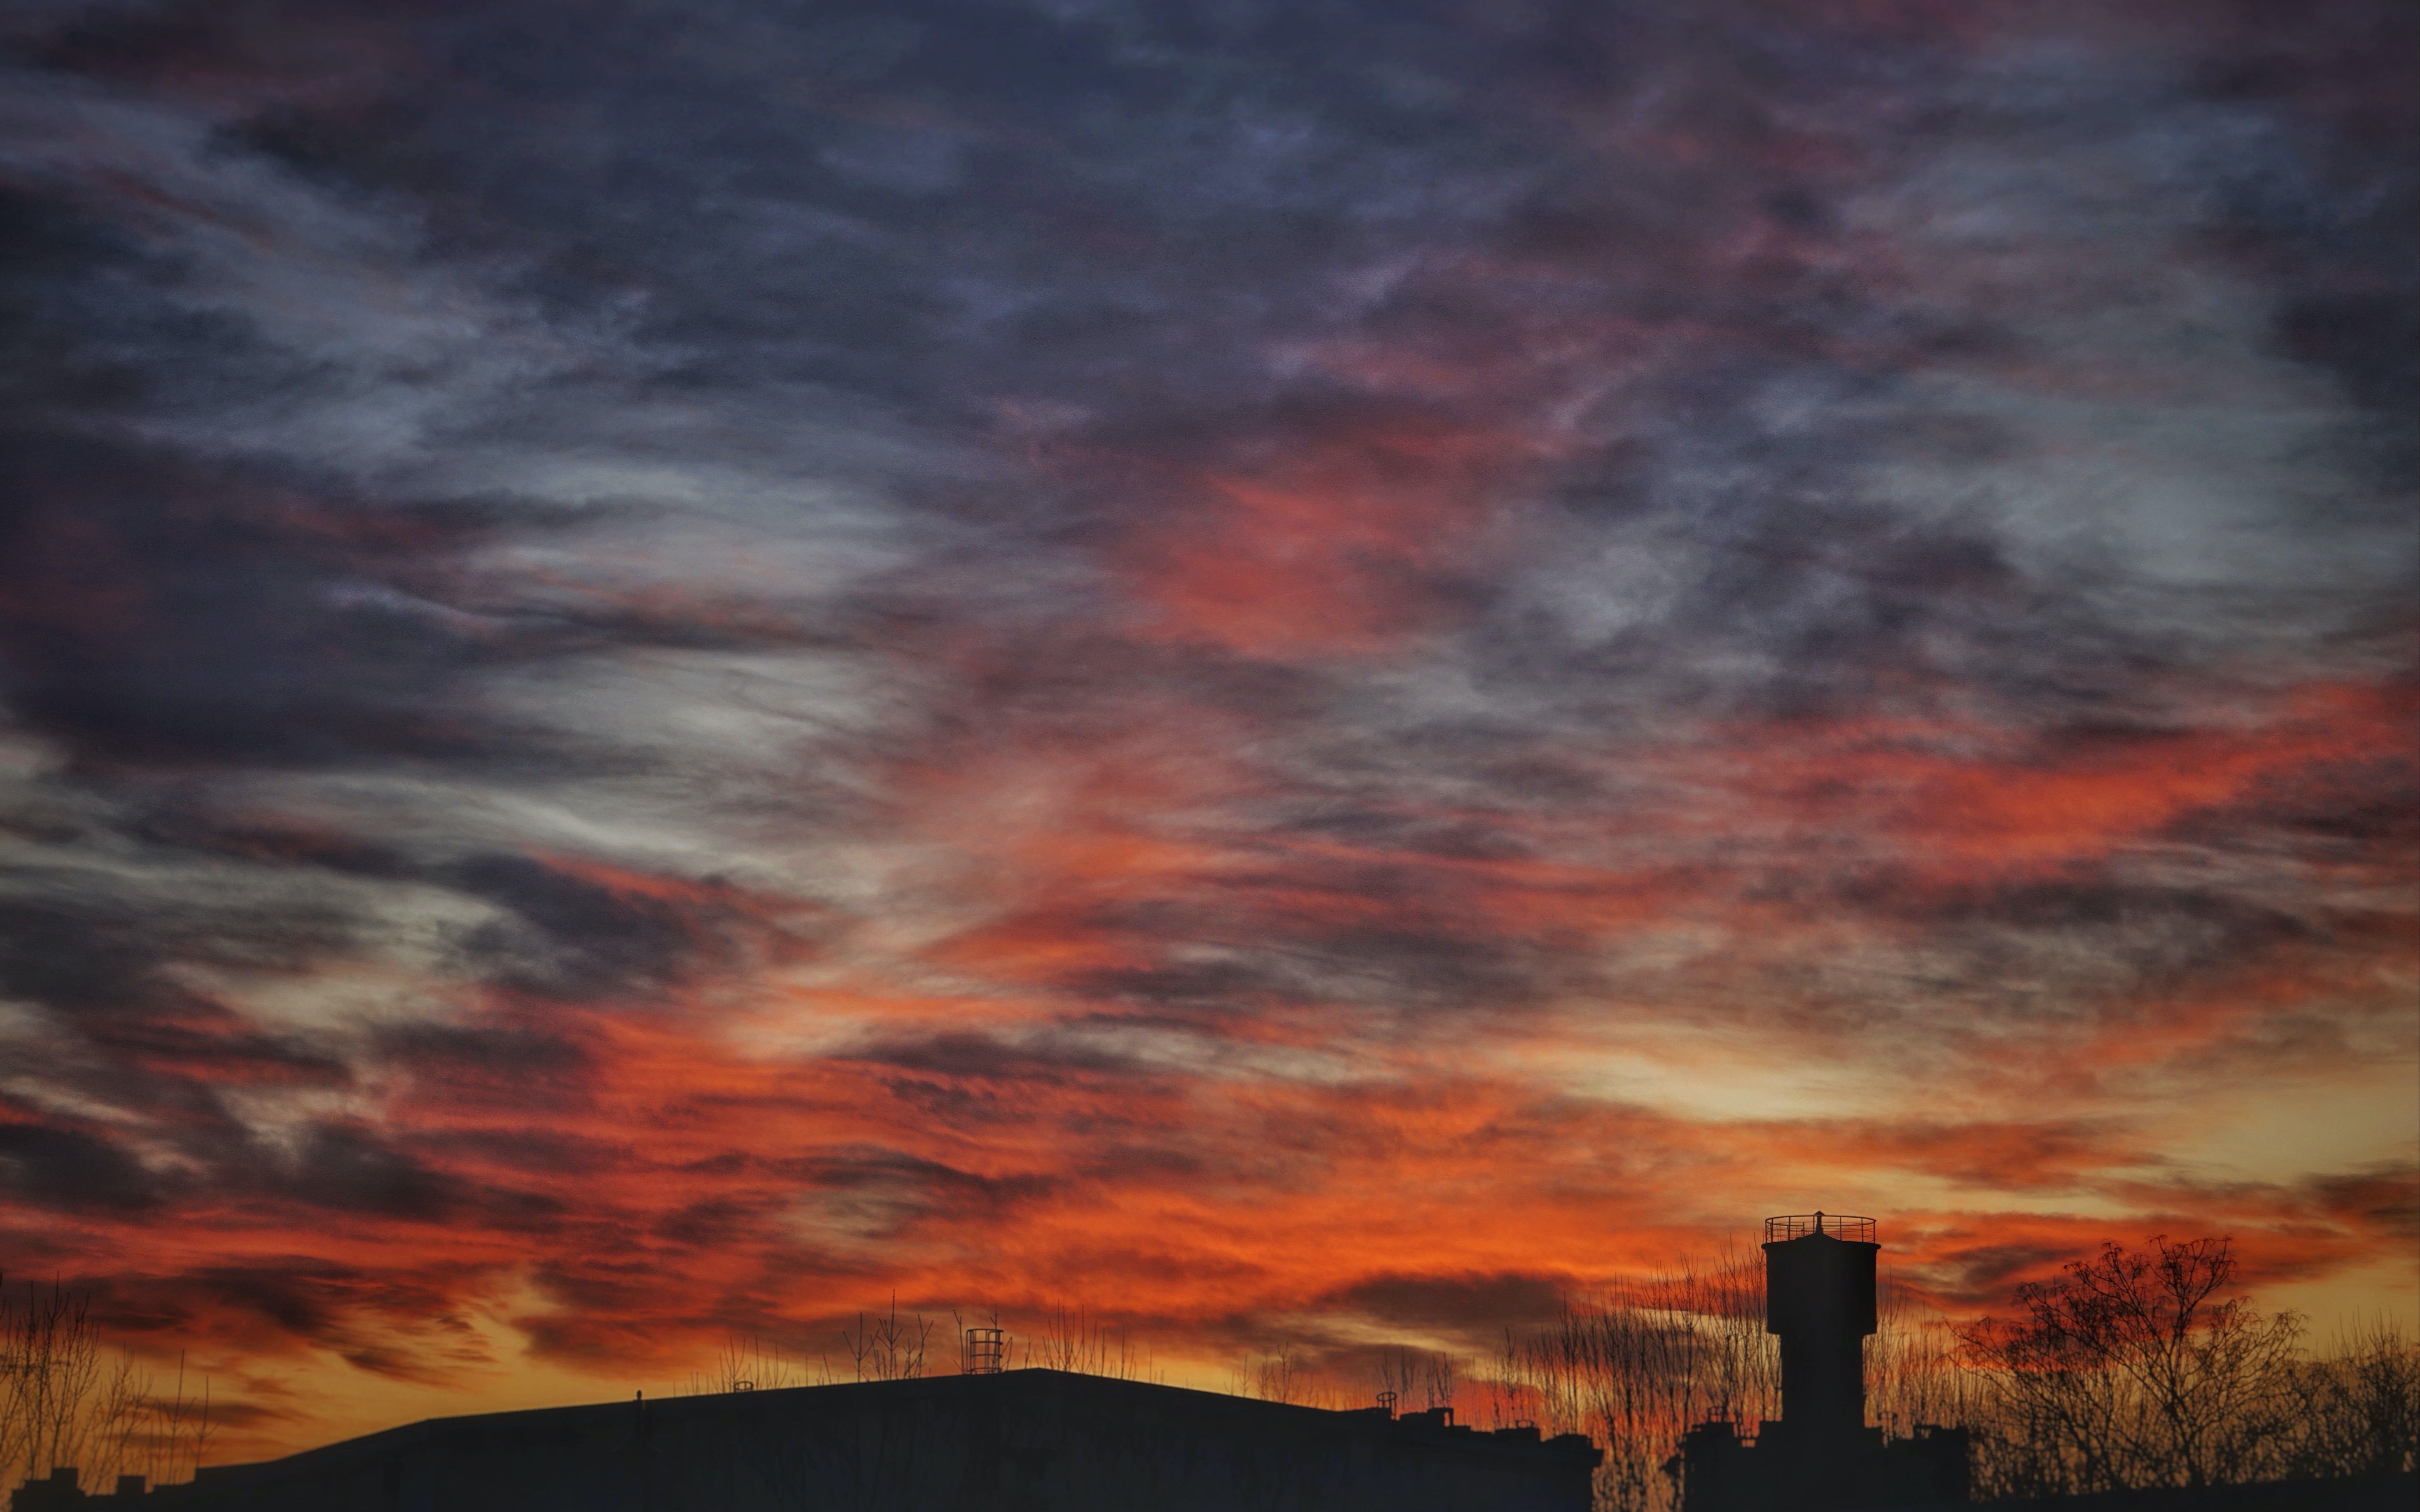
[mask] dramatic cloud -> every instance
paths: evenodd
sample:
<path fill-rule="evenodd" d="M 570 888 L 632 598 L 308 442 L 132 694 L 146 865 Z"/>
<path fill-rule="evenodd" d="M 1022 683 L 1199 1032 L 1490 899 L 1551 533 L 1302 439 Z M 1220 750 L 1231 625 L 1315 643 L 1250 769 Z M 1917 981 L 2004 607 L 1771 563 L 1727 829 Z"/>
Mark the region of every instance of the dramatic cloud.
<path fill-rule="evenodd" d="M 1769 1211 L 1869 1211 L 1913 1287 L 1967 1310 L 2104 1238 L 2229 1231 L 2279 1304 L 2409 1310 L 2420 1212 L 2420 39 L 2406 7 L 1361 4 L 406 5 L 43 0 L 0 25 L 0 1268 L 86 1285 L 118 1337 L 229 1381 L 245 1449 L 297 1443 L 460 1402 L 523 1403 L 678 1381 L 735 1333 L 825 1350 L 860 1307 L 1090 1312 L 1194 1380 L 1288 1342 L 1346 1372 L 1391 1340 L 1475 1350 L 1572 1292 L 1720 1251 Z"/>

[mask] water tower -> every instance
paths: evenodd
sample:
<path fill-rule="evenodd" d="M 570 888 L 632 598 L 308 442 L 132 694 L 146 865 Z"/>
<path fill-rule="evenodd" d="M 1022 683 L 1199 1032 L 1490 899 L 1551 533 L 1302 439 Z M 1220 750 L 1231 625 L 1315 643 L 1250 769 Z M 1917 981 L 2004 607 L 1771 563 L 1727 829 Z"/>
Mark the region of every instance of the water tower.
<path fill-rule="evenodd" d="M 1807 1447 L 1861 1437 L 1865 1427 L 1862 1339 L 1876 1331 L 1876 1244 L 1872 1218 L 1827 1213 L 1811 1214 L 1771 1217 L 1764 1224 L 1767 1273 L 1767 1330 L 1780 1339 L 1782 1368 L 1782 1424 L 1789 1438 Z"/>
<path fill-rule="evenodd" d="M 1752 1440 L 1741 1437 L 1739 1422 L 1720 1418 L 1693 1425 L 1667 1471 L 1681 1475 L 1683 1512 L 1842 1512 L 1846 1509 L 1964 1503 L 1968 1496 L 1969 1431 L 1962 1427 L 1910 1423 L 1896 1439 L 1866 1424 L 1862 1340 L 1877 1331 L 1875 1225 L 1871 1218 L 1820 1212 L 1765 1220 L 1767 1331 L 1779 1339 L 1782 1369 L 1780 1419 L 1762 1421 Z"/>

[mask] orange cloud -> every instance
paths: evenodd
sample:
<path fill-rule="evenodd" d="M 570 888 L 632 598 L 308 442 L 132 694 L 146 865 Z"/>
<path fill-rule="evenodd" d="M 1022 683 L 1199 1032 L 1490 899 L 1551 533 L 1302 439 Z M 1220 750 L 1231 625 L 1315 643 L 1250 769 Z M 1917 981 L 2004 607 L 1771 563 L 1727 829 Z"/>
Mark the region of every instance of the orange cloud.
<path fill-rule="evenodd" d="M 1122 554 L 1125 573 L 1152 616 L 1147 632 L 1169 639 L 1215 644 L 1249 656 L 1354 656 L 1379 651 L 1436 624 L 1450 607 L 1449 581 L 1481 567 L 1499 489 L 1541 451 L 1530 437 L 1434 421 L 1342 427 L 1285 455 L 1239 467 L 1215 467 L 1178 477 L 1166 518 L 1130 541 Z"/>

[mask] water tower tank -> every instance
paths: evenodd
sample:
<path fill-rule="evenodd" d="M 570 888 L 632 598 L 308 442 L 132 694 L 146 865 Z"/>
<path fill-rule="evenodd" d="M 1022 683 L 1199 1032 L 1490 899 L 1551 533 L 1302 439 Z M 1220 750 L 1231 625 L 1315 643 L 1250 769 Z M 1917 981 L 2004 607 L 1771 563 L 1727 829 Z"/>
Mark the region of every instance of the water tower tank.
<path fill-rule="evenodd" d="M 1783 1419 L 1793 1437 L 1858 1431 L 1865 1422 L 1861 1339 L 1876 1331 L 1875 1278 L 1878 1249 L 1871 1218 L 1819 1212 L 1766 1219 L 1767 1330 L 1781 1339 Z"/>

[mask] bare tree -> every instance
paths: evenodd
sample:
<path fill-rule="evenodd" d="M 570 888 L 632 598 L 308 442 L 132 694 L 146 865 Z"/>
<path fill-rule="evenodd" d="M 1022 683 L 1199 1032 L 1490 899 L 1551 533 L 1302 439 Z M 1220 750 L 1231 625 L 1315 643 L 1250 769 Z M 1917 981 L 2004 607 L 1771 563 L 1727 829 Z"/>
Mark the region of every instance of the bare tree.
<path fill-rule="evenodd" d="M 1276 1350 L 1264 1352 L 1252 1370 L 1246 1394 L 1266 1401 L 1300 1404 L 1308 1395 L 1308 1373 L 1292 1342 L 1280 1345 Z"/>
<path fill-rule="evenodd" d="M 1869 1418 L 1893 1438 L 1908 1437 L 1920 1425 L 1973 1427 L 1982 1410 L 1982 1393 L 1976 1372 L 1967 1367 L 1958 1326 L 1887 1269 L 1878 1279 L 1877 1332 L 1864 1339 L 1863 1358 Z"/>
<path fill-rule="evenodd" d="M 1569 1300 L 1556 1324 L 1524 1336 L 1508 1333 L 1495 1381 L 1487 1383 L 1498 1420 L 1509 1415 L 1533 1422 L 1546 1432 L 1586 1432 L 1606 1450 L 1594 1480 L 1597 1507 L 1640 1512 L 1672 1505 L 1677 1489 L 1663 1468 L 1687 1426 L 1710 1418 L 1752 1423 L 1777 1411 L 1778 1357 L 1773 1337 L 1764 1331 L 1761 1267 L 1757 1260 L 1731 1255 L 1710 1270 L 1689 1270 L 1624 1286 L 1598 1297 Z"/>
<path fill-rule="evenodd" d="M 2355 1329 L 2340 1339 L 2330 1357 L 2306 1363 L 2296 1372 L 2295 1388 L 2301 1403 L 2297 1427 L 2284 1454 L 2286 1471 L 2296 1475 L 2322 1477 L 2407 1474 L 2420 1468 L 2420 1352 L 2394 1323 L 2382 1321 Z"/>
<path fill-rule="evenodd" d="M 22 1480 L 46 1473 L 53 1467 L 77 1465 L 84 1459 L 89 1423 L 85 1401 L 101 1379 L 101 1354 L 85 1300 L 54 1281 L 46 1292 L 28 1282 L 22 1311 L 0 1304 L 0 1469 Z"/>
<path fill-rule="evenodd" d="M 163 1403 L 156 1396 L 151 1398 L 154 1452 L 165 1468 L 165 1476 L 156 1475 L 152 1478 L 192 1479 L 196 1475 L 217 1432 L 211 1412 L 211 1381 L 204 1375 L 194 1396 L 186 1395 L 186 1360 L 180 1350 L 174 1394 Z"/>
<path fill-rule="evenodd" d="M 1375 1401 L 1395 1411 L 1409 1411 L 1418 1394 L 1420 1352 L 1406 1348 L 1391 1347 L 1380 1350 L 1375 1371 Z"/>
<path fill-rule="evenodd" d="M 1453 1355 L 1438 1352 L 1430 1355 L 1424 1362 L 1420 1372 L 1422 1392 L 1429 1410 L 1443 1409 L 1450 1412 L 1453 1410 L 1458 1382 L 1458 1365 Z"/>
<path fill-rule="evenodd" d="M 860 1312 L 853 1329 L 843 1330 L 842 1341 L 851 1359 L 855 1381 L 900 1380 L 922 1376 L 926 1348 L 934 1323 L 920 1313 L 902 1319 L 894 1294 L 888 1313 L 873 1317 Z"/>
<path fill-rule="evenodd" d="M 160 1396 L 150 1375 L 126 1355 L 104 1350 L 84 1297 L 55 1281 L 47 1288 L 28 1284 L 22 1308 L 0 1298 L 0 1481 L 39 1478 L 54 1468 L 72 1466 L 104 1486 L 120 1473 L 140 1473 L 156 1485 L 192 1476 L 205 1457 L 213 1433 L 207 1379 L 194 1396 L 187 1396 L 182 1355 L 173 1394 Z"/>
<path fill-rule="evenodd" d="M 1020 1341 L 1023 1361 L 1027 1365 L 1125 1380 L 1151 1380 L 1155 1375 L 1152 1351 L 1132 1342 L 1125 1324 L 1113 1326 L 1080 1307 L 1071 1312 L 1061 1308 L 1048 1314 L 1039 1333 L 1026 1335 Z"/>
<path fill-rule="evenodd" d="M 691 1374 L 687 1386 L 690 1395 L 722 1394 L 830 1383 L 833 1376 L 827 1359 L 788 1352 L 778 1340 L 760 1334 L 744 1337 L 734 1334 L 727 1335 L 709 1375 Z"/>
<path fill-rule="evenodd" d="M 2006 1464 L 1999 1491 L 2076 1492 L 2153 1486 L 2196 1487 L 2255 1478 L 2292 1424 L 2300 1320 L 2288 1312 L 2263 1318 L 2244 1297 L 2221 1298 L 2237 1273 L 2229 1240 L 2208 1238 L 2179 1243 L 2157 1235 L 2143 1251 L 2106 1242 L 2098 1256 L 2070 1263 L 2058 1280 L 2021 1286 L 2015 1299 L 2026 1316 L 2008 1323 L 1986 1318 L 1962 1335 L 1990 1394 L 1987 1444 Z"/>

